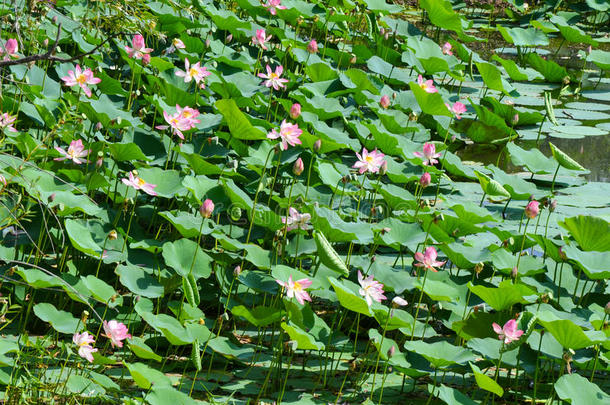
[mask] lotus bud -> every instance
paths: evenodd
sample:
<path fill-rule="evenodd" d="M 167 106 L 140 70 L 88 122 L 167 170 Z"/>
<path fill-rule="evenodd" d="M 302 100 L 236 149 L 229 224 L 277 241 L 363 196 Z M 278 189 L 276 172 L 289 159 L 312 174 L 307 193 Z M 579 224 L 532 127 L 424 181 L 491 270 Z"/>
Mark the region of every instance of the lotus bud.
<path fill-rule="evenodd" d="M 214 210 L 214 204 L 211 199 L 206 199 L 201 206 L 199 210 L 201 215 L 205 218 L 210 218 Z"/>
<path fill-rule="evenodd" d="M 318 51 L 318 45 L 316 40 L 314 39 L 313 39 L 308 43 L 307 47 L 307 51 L 312 54 L 316 54 Z"/>
<path fill-rule="evenodd" d="M 380 35 L 383 36 L 384 36 L 385 32 L 385 28 L 383 27 L 382 26 L 379 30 Z"/>
<path fill-rule="evenodd" d="M 82 313 L 81 318 L 81 322 L 84 326 L 85 325 L 89 316 L 90 315 L 88 311 L 84 310 Z"/>
<path fill-rule="evenodd" d="M 396 350 L 394 345 L 392 345 L 388 351 L 387 354 L 388 358 L 390 358 L 394 355 L 395 351 Z"/>
<path fill-rule="evenodd" d="M 319 152 L 321 148 L 321 139 L 319 139 L 314 143 L 313 147 L 314 151 Z"/>
<path fill-rule="evenodd" d="M 109 240 L 116 240 L 118 237 L 117 231 L 113 229 L 109 232 L 108 237 Z"/>
<path fill-rule="evenodd" d="M 391 231 L 391 228 L 387 227 L 383 227 L 385 228 L 382 228 L 380 232 L 382 235 L 387 233 Z"/>
<path fill-rule="evenodd" d="M 511 278 L 516 279 L 518 275 L 518 269 L 517 267 L 513 267 L 511 273 Z"/>
<path fill-rule="evenodd" d="M 386 160 L 384 160 L 379 169 L 379 174 L 381 175 L 385 175 L 387 173 L 387 169 L 388 165 Z"/>
<path fill-rule="evenodd" d="M 350 61 L 351 64 L 355 64 L 357 60 L 357 58 L 355 54 L 352 54 L 352 58 L 351 56 Z"/>
<path fill-rule="evenodd" d="M 549 206 L 549 208 L 550 212 L 554 212 L 556 209 L 557 205 L 557 201 L 555 200 L 551 200 Z"/>
<path fill-rule="evenodd" d="M 387 41 L 389 38 L 390 30 L 389 30 L 385 32 L 384 39 Z"/>
<path fill-rule="evenodd" d="M 237 265 L 234 269 L 233 273 L 236 277 L 240 275 L 242 271 L 241 266 L 239 265 Z"/>
<path fill-rule="evenodd" d="M 420 178 L 419 181 L 420 186 L 423 188 L 424 188 L 428 187 L 431 183 L 431 176 L 429 172 L 425 172 Z"/>
<path fill-rule="evenodd" d="M 207 40 L 206 38 L 205 45 L 208 49 L 210 46 L 211 40 L 209 37 Z"/>
<path fill-rule="evenodd" d="M 480 262 L 475 265 L 474 270 L 477 275 L 481 273 L 484 268 L 484 264 L 481 262 Z"/>
<path fill-rule="evenodd" d="M 513 126 L 517 125 L 517 124 L 519 121 L 519 114 L 516 113 L 513 117 L 511 121 L 511 123 Z"/>
<path fill-rule="evenodd" d="M 205 325 L 205 320 L 203 318 L 199 318 L 198 324 L 199 323 L 201 325 Z"/>
<path fill-rule="evenodd" d="M 592 47 L 590 44 L 589 47 L 587 49 L 587 54 L 590 54 L 592 51 Z"/>
<path fill-rule="evenodd" d="M 43 46 L 46 47 L 47 47 L 49 42 L 48 39 L 49 38 L 45 38 L 43 42 Z"/>
<path fill-rule="evenodd" d="M 301 158 L 299 157 L 295 162 L 293 166 L 293 172 L 295 176 L 300 176 L 302 173 L 304 169 L 304 164 Z"/>
<path fill-rule="evenodd" d="M 395 92 L 393 92 L 392 97 L 394 99 L 398 98 L 397 97 L 397 93 Z"/>
<path fill-rule="evenodd" d="M 315 15 L 313 19 L 313 22 L 316 23 L 319 21 L 319 16 L 317 15 Z"/>
<path fill-rule="evenodd" d="M 412 121 L 417 121 L 418 117 L 417 113 L 415 112 L 411 112 L 409 115 L 409 120 Z"/>
<path fill-rule="evenodd" d="M 230 34 L 226 37 L 225 43 L 226 42 L 227 44 L 231 42 L 233 38 L 233 36 L 234 35 Z"/>
<path fill-rule="evenodd" d="M 562 247 L 559 247 L 558 252 L 561 259 L 562 260 L 564 261 L 567 260 L 567 256 L 563 250 Z"/>
<path fill-rule="evenodd" d="M 563 79 L 563 83 L 564 85 L 568 85 L 570 82 L 570 78 L 569 76 L 565 76 Z"/>
<path fill-rule="evenodd" d="M 380 102 L 379 102 L 382 108 L 387 109 L 390 105 L 390 100 L 388 96 L 386 95 L 385 95 L 381 97 Z"/>
<path fill-rule="evenodd" d="M 291 106 L 290 113 L 290 117 L 295 120 L 300 116 L 301 112 L 301 106 L 299 103 L 295 103 Z"/>
<path fill-rule="evenodd" d="M 0 184 L 1 182 L 4 186 L 8 186 L 6 185 L 8 184 L 6 178 L 2 175 L 0 173 Z"/>
<path fill-rule="evenodd" d="M 532 219 L 536 217 L 539 213 L 539 202 L 535 200 L 529 202 L 527 206 L 525 208 L 525 214 L 528 218 Z"/>
<path fill-rule="evenodd" d="M 304 21 L 304 17 L 303 16 L 299 16 L 297 19 L 297 25 L 301 25 Z"/>
<path fill-rule="evenodd" d="M 54 201 L 56 196 L 56 193 L 51 193 L 53 194 L 49 195 L 48 199 L 48 203 L 49 201 L 50 203 Z"/>

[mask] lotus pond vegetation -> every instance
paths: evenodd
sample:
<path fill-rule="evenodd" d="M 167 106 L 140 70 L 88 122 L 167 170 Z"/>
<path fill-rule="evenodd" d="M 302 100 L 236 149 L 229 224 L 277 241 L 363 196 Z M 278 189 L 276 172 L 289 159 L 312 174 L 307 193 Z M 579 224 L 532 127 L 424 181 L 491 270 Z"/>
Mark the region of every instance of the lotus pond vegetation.
<path fill-rule="evenodd" d="M 610 404 L 610 2 L 606 0 L 418 0 L 0 0 L 0 402 L 7 404 L 450 404 Z"/>

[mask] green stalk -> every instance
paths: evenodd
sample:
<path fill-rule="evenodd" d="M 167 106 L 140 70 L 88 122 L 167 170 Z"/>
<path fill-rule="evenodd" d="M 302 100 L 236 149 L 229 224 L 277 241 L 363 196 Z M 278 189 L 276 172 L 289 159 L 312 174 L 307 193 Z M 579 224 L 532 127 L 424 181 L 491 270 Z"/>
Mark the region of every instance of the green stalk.
<path fill-rule="evenodd" d="M 381 338 L 375 365 L 373 380 L 371 388 L 370 400 L 372 401 L 372 398 L 374 390 L 375 384 L 378 369 L 379 359 L 380 361 L 381 350 L 383 350 L 383 344 L 388 324 L 389 324 L 390 315 L 391 309 L 391 305 L 388 309 L 388 311 L 385 324 L 383 329 L 382 338 Z"/>

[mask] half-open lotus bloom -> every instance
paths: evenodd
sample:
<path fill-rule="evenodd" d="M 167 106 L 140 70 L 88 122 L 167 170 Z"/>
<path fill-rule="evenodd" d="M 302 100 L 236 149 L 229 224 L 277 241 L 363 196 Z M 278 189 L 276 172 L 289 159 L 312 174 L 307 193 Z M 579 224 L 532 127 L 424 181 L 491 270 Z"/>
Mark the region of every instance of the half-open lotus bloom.
<path fill-rule="evenodd" d="M 302 305 L 307 301 L 312 301 L 310 295 L 304 290 L 312 285 L 312 281 L 307 278 L 302 279 L 295 281 L 292 280 L 292 276 L 290 274 L 288 281 L 284 282 L 280 280 L 276 280 L 277 283 L 282 286 L 286 289 L 286 296 L 289 298 L 296 298 L 298 302 Z"/>
<path fill-rule="evenodd" d="M 79 346 L 78 352 L 79 356 L 89 361 L 89 362 L 93 362 L 94 360 L 92 353 L 97 352 L 98 349 L 93 348 L 92 344 L 94 344 L 95 340 L 94 336 L 86 332 L 81 333 L 75 333 L 73 336 L 73 343 Z"/>
<path fill-rule="evenodd" d="M 273 72 L 269 65 L 266 65 L 267 74 L 261 73 L 258 74 L 258 77 L 265 79 L 264 85 L 269 88 L 272 87 L 276 91 L 280 89 L 285 87 L 285 85 L 289 80 L 280 77 L 283 72 L 283 65 L 278 65 Z"/>
<path fill-rule="evenodd" d="M 142 59 L 144 64 L 149 64 L 151 56 L 150 53 L 154 50 L 151 48 L 146 48 L 145 43 L 144 37 L 140 34 L 136 34 L 132 40 L 132 47 L 125 46 L 126 51 L 128 52 L 129 56 L 135 59 Z"/>
<path fill-rule="evenodd" d="M 414 264 L 417 267 L 425 267 L 423 268 L 437 272 L 435 267 L 439 267 L 445 264 L 445 261 L 437 261 L 437 252 L 434 247 L 430 246 L 431 247 L 426 248 L 425 253 L 417 252 L 415 253 L 414 258 L 419 262 Z"/>
<path fill-rule="evenodd" d="M 496 323 L 492 323 L 493 330 L 498 334 L 498 338 L 504 342 L 504 344 L 508 344 L 519 339 L 524 332 L 525 331 L 517 329 L 517 323 L 515 319 L 512 319 L 505 323 L 503 328 Z"/>
<path fill-rule="evenodd" d="M 185 71 L 178 70 L 175 74 L 176 76 L 184 78 L 184 82 L 187 83 L 193 80 L 203 89 L 205 86 L 204 79 L 212 73 L 208 71 L 206 67 L 200 67 L 200 61 L 190 66 L 190 62 L 187 57 L 185 60 Z"/>
<path fill-rule="evenodd" d="M 452 45 L 448 42 L 446 42 L 442 47 L 442 53 L 446 55 L 453 55 L 452 50 Z"/>
<path fill-rule="evenodd" d="M 436 158 L 441 157 L 441 153 L 436 153 L 435 149 L 435 145 L 432 143 L 425 143 L 423 147 L 423 152 L 413 152 L 414 155 L 423 159 L 423 165 L 433 165 L 439 162 Z"/>
<path fill-rule="evenodd" d="M 17 54 L 18 50 L 18 44 L 16 40 L 17 39 L 10 38 L 12 39 L 8 39 L 4 45 L 0 45 L 0 55 L 2 55 L 6 50 L 6 54 L 3 60 L 7 60 L 11 58 L 17 58 L 20 56 Z"/>
<path fill-rule="evenodd" d="M 200 208 L 200 212 L 203 217 L 205 218 L 209 218 L 212 216 L 214 209 L 215 205 L 211 199 L 206 199 Z"/>
<path fill-rule="evenodd" d="M 260 29 L 256 30 L 255 36 L 252 37 L 252 41 L 253 45 L 259 45 L 263 50 L 267 50 L 268 49 L 265 44 L 270 41 L 272 37 L 271 35 L 267 36 L 266 37 L 266 33 L 265 29 Z"/>
<path fill-rule="evenodd" d="M 381 167 L 384 162 L 385 155 L 381 152 L 376 149 L 370 152 L 365 148 L 363 146 L 362 154 L 356 153 L 358 160 L 352 167 L 359 169 L 359 173 L 362 174 L 368 171 L 372 173 L 377 173 Z"/>
<path fill-rule="evenodd" d="M 10 115 L 9 113 L 4 113 L 0 114 L 0 130 L 7 129 L 11 132 L 19 132 L 14 128 L 13 123 L 17 120 L 17 116 Z"/>
<path fill-rule="evenodd" d="M 417 83 L 422 89 L 428 93 L 434 93 L 438 92 L 431 79 L 429 80 L 424 81 L 422 75 L 418 75 Z"/>
<path fill-rule="evenodd" d="M 277 11 L 277 10 L 281 10 L 286 9 L 286 7 L 281 5 L 281 0 L 269 0 L 263 5 L 272 15 L 276 15 Z"/>
<path fill-rule="evenodd" d="M 291 118 L 296 120 L 301 114 L 301 105 L 298 103 L 294 103 L 291 107 L 289 114 Z"/>
<path fill-rule="evenodd" d="M 359 290 L 360 295 L 362 295 L 366 300 L 368 305 L 371 306 L 373 301 L 381 302 L 382 300 L 387 299 L 383 293 L 383 284 L 375 280 L 373 275 L 371 275 L 366 278 L 365 279 L 359 269 L 358 274 L 358 280 L 361 287 Z"/>
<path fill-rule="evenodd" d="M 126 325 L 122 323 L 115 320 L 110 321 L 104 321 L 103 325 L 105 336 L 111 340 L 112 347 L 122 347 L 123 343 L 122 341 L 132 336 L 128 333 L 128 329 Z"/>
<path fill-rule="evenodd" d="M 423 188 L 424 188 L 428 187 L 431 183 L 431 176 L 429 172 L 426 172 L 420 177 L 419 182 L 420 186 Z"/>
<path fill-rule="evenodd" d="M 288 145 L 295 146 L 298 144 L 302 144 L 302 142 L 299 138 L 302 133 L 297 124 L 291 124 L 283 120 L 281 124 L 279 132 L 274 129 L 266 135 L 268 139 L 276 139 L 280 138 L 281 140 L 280 148 L 287 151 Z"/>
<path fill-rule="evenodd" d="M 97 84 L 101 82 L 100 78 L 95 77 L 91 69 L 87 68 L 83 71 L 79 65 L 77 64 L 74 71 L 72 70 L 68 70 L 68 75 L 61 78 L 67 86 L 73 86 L 78 85 L 83 90 L 87 97 L 91 97 L 92 94 L 91 91 L 87 85 L 92 85 Z"/>
<path fill-rule="evenodd" d="M 294 208 L 290 206 L 289 212 L 287 217 L 282 217 L 282 223 L 287 225 L 286 230 L 291 231 L 295 229 L 309 230 L 310 228 L 309 223 L 311 219 L 311 215 L 309 213 L 305 213 L 301 214 Z"/>
<path fill-rule="evenodd" d="M 87 157 L 91 150 L 85 149 L 81 139 L 71 142 L 69 146 L 67 151 L 59 147 L 55 147 L 56 150 L 63 155 L 63 157 L 55 158 L 56 161 L 71 160 L 76 164 L 80 164 L 87 161 L 86 159 L 82 159 Z"/>
<path fill-rule="evenodd" d="M 186 47 L 184 43 L 181 39 L 177 38 L 174 38 L 172 42 L 172 45 L 177 49 L 185 49 Z"/>
<path fill-rule="evenodd" d="M 539 202 L 535 200 L 529 202 L 525 208 L 525 214 L 528 218 L 532 219 L 536 217 L 538 215 L 539 211 Z"/>
<path fill-rule="evenodd" d="M 141 178 L 136 176 L 130 171 L 127 178 L 123 178 L 122 181 L 125 185 L 133 187 L 136 190 L 141 190 L 150 195 L 155 196 L 158 194 L 154 190 L 156 185 L 148 183 Z"/>
<path fill-rule="evenodd" d="M 456 119 L 461 119 L 461 114 L 465 113 L 467 110 L 466 106 L 462 103 L 458 101 L 453 104 L 453 106 L 451 106 L 447 103 L 445 104 L 448 109 L 455 115 Z"/>

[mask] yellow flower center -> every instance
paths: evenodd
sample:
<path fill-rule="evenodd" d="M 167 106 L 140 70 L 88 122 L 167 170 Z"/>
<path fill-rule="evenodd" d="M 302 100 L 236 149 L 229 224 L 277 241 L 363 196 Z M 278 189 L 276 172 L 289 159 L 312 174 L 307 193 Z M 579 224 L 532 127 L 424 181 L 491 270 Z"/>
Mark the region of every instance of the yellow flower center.
<path fill-rule="evenodd" d="M 87 80 L 85 75 L 83 74 L 76 76 L 76 81 L 81 85 L 85 84 Z"/>
<path fill-rule="evenodd" d="M 365 159 L 368 163 L 372 163 L 373 162 L 373 158 L 371 156 L 367 156 Z"/>
<path fill-rule="evenodd" d="M 301 291 L 302 290 L 302 286 L 301 285 L 297 280 L 295 283 L 294 281 L 294 285 L 293 289 L 297 291 Z"/>
<path fill-rule="evenodd" d="M 198 74 L 198 70 L 194 68 L 190 68 L 189 71 L 189 75 L 192 77 L 196 76 Z"/>
<path fill-rule="evenodd" d="M 269 79 L 272 80 L 278 79 L 280 77 L 274 72 L 273 72 L 269 75 Z"/>
<path fill-rule="evenodd" d="M 142 178 L 138 178 L 137 181 L 137 183 L 139 187 L 142 187 L 147 184 L 146 183 Z"/>

